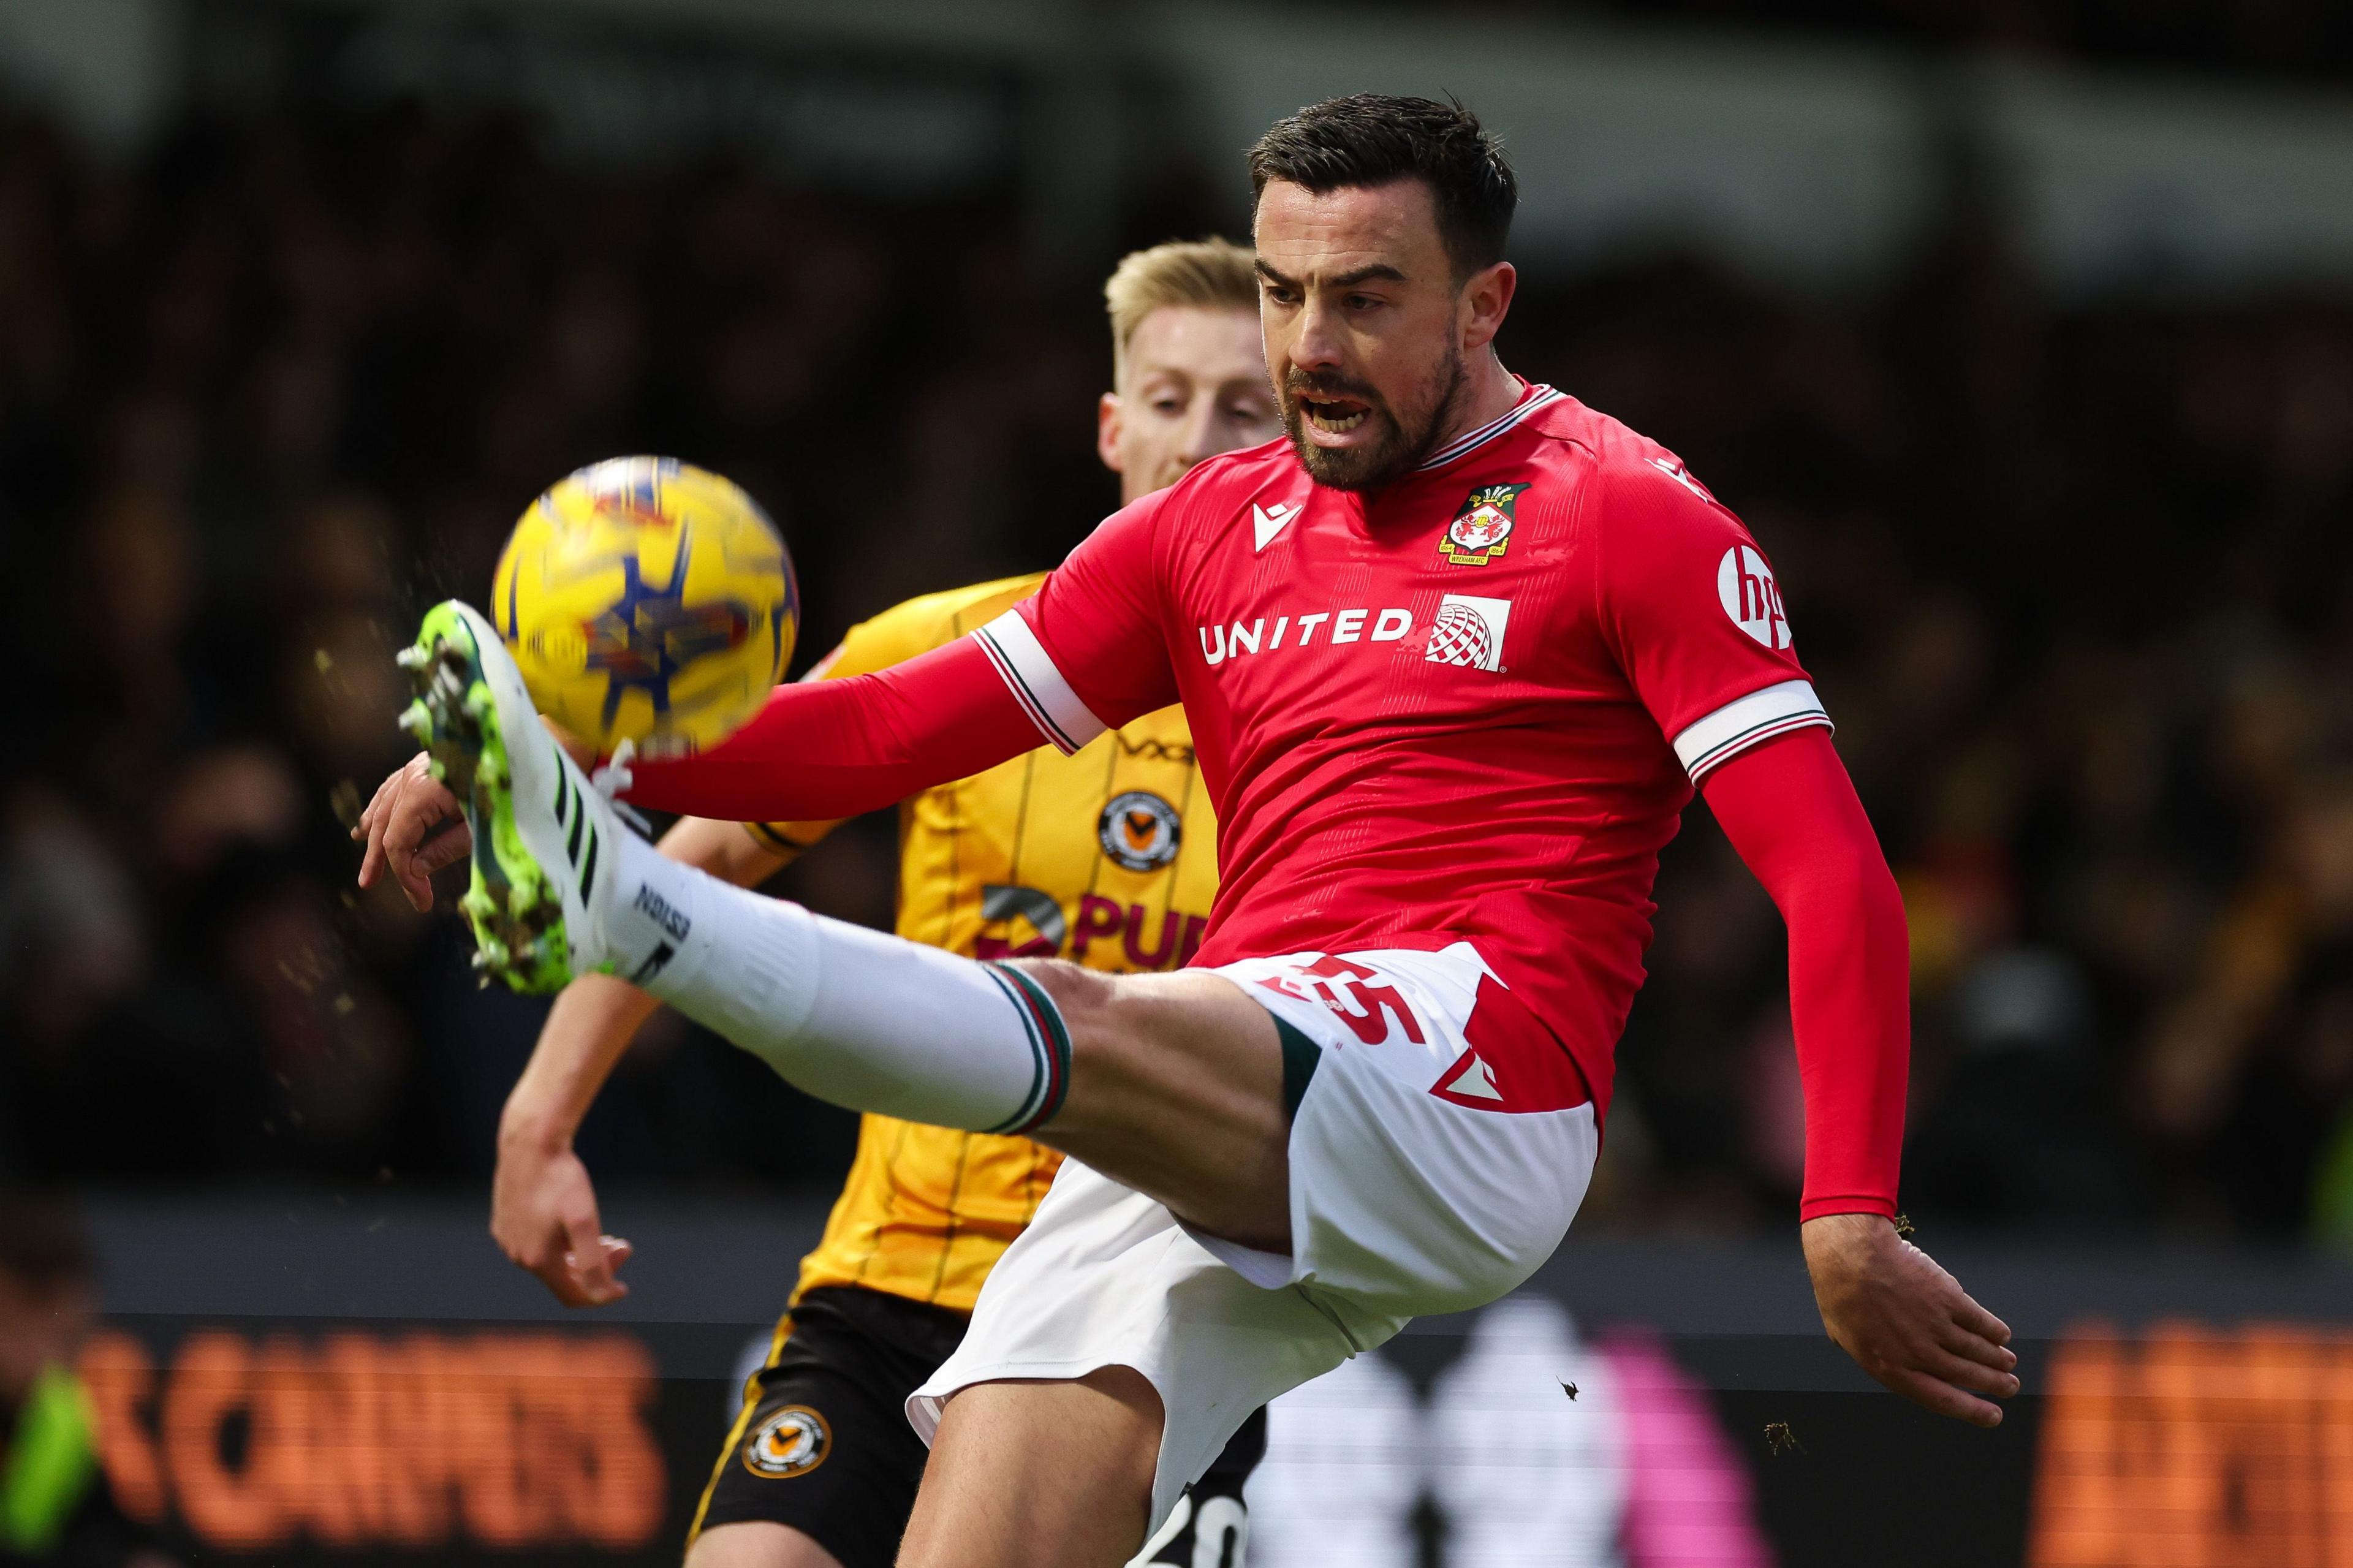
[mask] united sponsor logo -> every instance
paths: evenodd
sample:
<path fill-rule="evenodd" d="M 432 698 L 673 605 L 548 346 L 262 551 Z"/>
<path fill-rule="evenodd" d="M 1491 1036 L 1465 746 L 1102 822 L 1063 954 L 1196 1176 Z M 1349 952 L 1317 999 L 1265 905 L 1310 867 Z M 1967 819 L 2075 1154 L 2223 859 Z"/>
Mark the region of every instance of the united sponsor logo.
<path fill-rule="evenodd" d="M 831 1445 L 830 1426 L 821 1414 L 805 1405 L 787 1405 L 764 1419 L 745 1439 L 743 1450 L 744 1464 L 752 1474 L 767 1479 L 789 1479 L 809 1473 L 821 1465 L 829 1455 Z"/>
<path fill-rule="evenodd" d="M 1511 602 L 1502 598 L 1450 594 L 1443 595 L 1426 646 L 1425 658 L 1430 662 L 1500 672 Z"/>
<path fill-rule="evenodd" d="M 1205 662 L 1213 667 L 1235 657 L 1317 646 L 1341 645 L 1364 641 L 1386 643 L 1402 640 L 1415 625 L 1411 611 L 1402 608 L 1356 607 L 1323 611 L 1297 616 L 1284 616 L 1198 628 Z"/>
<path fill-rule="evenodd" d="M 1150 872 L 1166 866 L 1174 860 L 1181 845 L 1181 818 L 1176 808 L 1163 798 L 1147 791 L 1129 791 L 1111 798 L 1099 816 L 1098 836 L 1102 849 L 1113 862 L 1132 872 Z"/>
<path fill-rule="evenodd" d="M 1516 498 L 1531 487 L 1525 483 L 1491 485 L 1473 489 L 1451 522 L 1440 542 L 1440 556 L 1457 565 L 1482 566 L 1505 552 L 1514 527 Z"/>

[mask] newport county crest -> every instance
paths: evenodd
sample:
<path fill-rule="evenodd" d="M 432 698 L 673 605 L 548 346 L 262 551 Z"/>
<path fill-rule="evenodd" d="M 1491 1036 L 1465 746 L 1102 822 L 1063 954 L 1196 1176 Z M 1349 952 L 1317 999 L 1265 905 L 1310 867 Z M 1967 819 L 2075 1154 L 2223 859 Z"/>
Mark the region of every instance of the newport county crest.
<path fill-rule="evenodd" d="M 1504 553 L 1514 528 L 1516 497 L 1531 486 L 1521 483 L 1485 486 L 1472 491 L 1450 524 L 1439 546 L 1442 558 L 1460 565 L 1482 565 Z"/>

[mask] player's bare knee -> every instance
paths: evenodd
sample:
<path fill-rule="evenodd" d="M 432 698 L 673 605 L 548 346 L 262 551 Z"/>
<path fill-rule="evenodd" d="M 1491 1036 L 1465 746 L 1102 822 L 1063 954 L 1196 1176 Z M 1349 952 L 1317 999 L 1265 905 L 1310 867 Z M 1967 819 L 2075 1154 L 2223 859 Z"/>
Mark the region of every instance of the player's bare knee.
<path fill-rule="evenodd" d="M 1166 994 L 1155 991 L 1151 977 L 1103 973 L 1064 960 L 1022 960 L 1016 966 L 1045 992 L 1061 1016 L 1070 1042 L 1072 1083 L 1092 1082 L 1099 1090 L 1109 1085 L 1153 1085 L 1165 1091 L 1171 1067 L 1166 1054 L 1168 1013 Z"/>
<path fill-rule="evenodd" d="M 1039 984 L 1070 1020 L 1075 1013 L 1103 1005 L 1115 984 L 1111 977 L 1068 960 L 1054 958 L 1028 958 L 1010 960 L 1008 964 Z"/>
<path fill-rule="evenodd" d="M 1060 959 L 1014 960 L 1012 965 L 1039 986 L 1057 1008 L 1070 1037 L 1074 1065 L 1091 1057 L 1098 1057 L 1117 1045 L 1121 987 L 1117 979 Z"/>

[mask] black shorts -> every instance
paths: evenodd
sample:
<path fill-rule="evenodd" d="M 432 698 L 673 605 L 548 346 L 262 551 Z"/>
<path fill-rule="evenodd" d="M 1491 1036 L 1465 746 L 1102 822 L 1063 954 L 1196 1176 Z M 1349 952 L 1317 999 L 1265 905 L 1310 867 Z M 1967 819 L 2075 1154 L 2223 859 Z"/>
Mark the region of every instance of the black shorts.
<path fill-rule="evenodd" d="M 904 1400 L 958 1347 L 969 1322 L 966 1315 L 879 1291 L 852 1288 L 811 1289 L 790 1311 L 781 1349 L 752 1381 L 748 1411 L 735 1422 L 707 1492 L 695 1531 L 736 1522 L 768 1521 L 793 1527 L 813 1539 L 848 1568 L 892 1568 L 929 1451 L 905 1417 Z"/>
<path fill-rule="evenodd" d="M 751 1404 L 732 1429 L 698 1515 L 695 1532 L 735 1522 L 769 1521 L 797 1529 L 827 1550 L 846 1568 L 892 1568 L 929 1451 L 905 1418 L 904 1401 L 957 1348 L 969 1322 L 966 1315 L 876 1290 L 836 1286 L 810 1290 L 787 1316 L 787 1330 L 777 1355 L 753 1380 Z M 1200 1490 L 1233 1496 L 1264 1451 L 1266 1424 L 1262 1411 L 1253 1415 L 1202 1479 Z"/>

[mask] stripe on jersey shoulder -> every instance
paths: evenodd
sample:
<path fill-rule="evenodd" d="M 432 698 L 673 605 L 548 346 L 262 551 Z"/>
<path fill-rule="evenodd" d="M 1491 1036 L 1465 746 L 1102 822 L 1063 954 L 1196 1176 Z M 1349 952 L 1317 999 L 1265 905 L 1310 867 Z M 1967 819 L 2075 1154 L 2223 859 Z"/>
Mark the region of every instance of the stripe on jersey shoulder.
<path fill-rule="evenodd" d="M 1673 749 L 1694 784 L 1709 771 L 1738 753 L 1774 736 L 1810 726 L 1833 727 L 1810 681 L 1800 679 L 1778 683 L 1733 700 L 1692 723 L 1673 739 Z"/>
<path fill-rule="evenodd" d="M 1008 609 L 973 634 L 1020 704 L 1048 740 L 1065 754 L 1073 753 L 1109 728 L 1093 715 L 1068 684 L 1018 610 Z"/>

